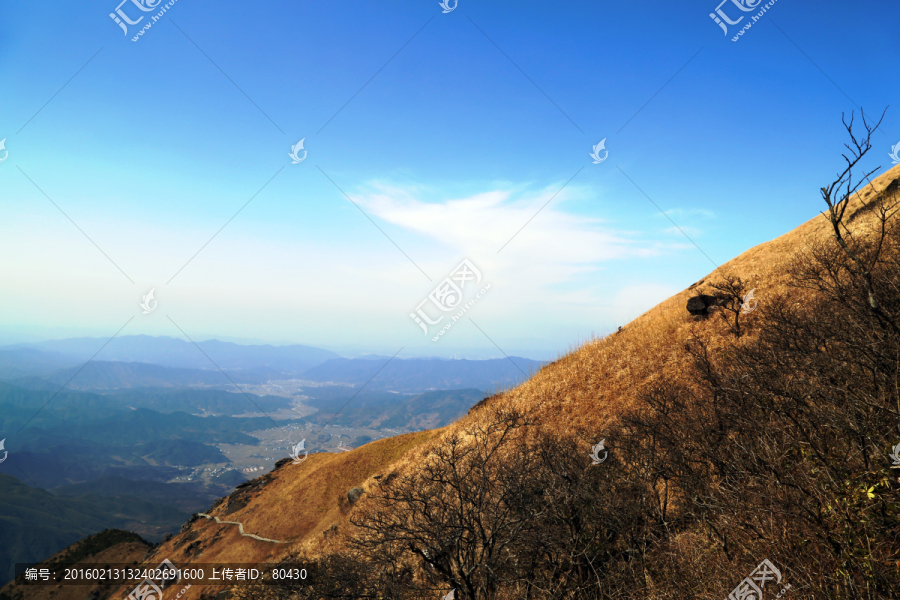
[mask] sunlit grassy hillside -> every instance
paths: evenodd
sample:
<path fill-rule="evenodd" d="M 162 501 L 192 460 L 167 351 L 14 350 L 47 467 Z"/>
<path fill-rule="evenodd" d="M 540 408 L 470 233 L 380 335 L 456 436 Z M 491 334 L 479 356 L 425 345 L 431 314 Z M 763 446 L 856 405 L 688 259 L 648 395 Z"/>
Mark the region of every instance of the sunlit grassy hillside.
<path fill-rule="evenodd" d="M 678 381 L 690 361 L 684 345 L 699 334 L 710 342 L 749 344 L 766 325 L 762 310 L 742 316 L 743 335 L 736 341 L 726 322 L 714 315 L 703 318 L 692 317 L 685 308 L 689 297 L 712 291 L 710 286 L 729 276 L 741 277 L 762 307 L 773 297 L 789 293 L 799 307 L 807 301 L 808 292 L 789 285 L 789 265 L 816 243 L 827 241 L 832 234 L 827 218 L 820 214 L 789 233 L 751 249 L 711 272 L 708 276 L 638 317 L 617 333 L 588 342 L 540 370 L 531 379 L 516 388 L 490 398 L 459 421 L 445 428 L 376 441 L 344 454 L 315 454 L 299 465 L 287 464 L 245 486 L 212 508 L 208 514 L 243 524 L 244 532 L 287 543 L 259 541 L 239 534 L 236 526 L 196 517 L 183 532 L 160 546 L 147 561 L 147 565 L 168 558 L 177 564 L 192 562 L 251 562 L 276 559 L 299 549 L 316 556 L 341 548 L 352 512 L 368 510 L 367 496 L 351 505 L 346 494 L 356 486 L 370 492 L 387 477 L 417 472 L 430 448 L 447 437 L 489 417 L 495 407 L 515 408 L 528 414 L 538 427 L 557 433 L 574 433 L 584 438 L 585 452 L 629 410 L 636 407 L 642 394 L 658 380 Z M 856 236 L 865 237 L 876 222 L 864 206 L 900 175 L 900 165 L 880 176 L 851 200 L 848 215 Z M 184 597 L 190 599 L 215 591 L 194 587 Z M 695 383 L 686 377 L 682 382 L 687 389 Z"/>

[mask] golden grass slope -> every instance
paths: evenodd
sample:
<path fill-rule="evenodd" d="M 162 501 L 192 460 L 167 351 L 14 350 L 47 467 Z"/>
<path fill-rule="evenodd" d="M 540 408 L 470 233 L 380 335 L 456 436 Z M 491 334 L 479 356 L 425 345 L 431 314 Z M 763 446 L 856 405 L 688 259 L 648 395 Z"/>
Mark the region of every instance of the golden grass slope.
<path fill-rule="evenodd" d="M 148 567 L 154 567 L 167 558 L 179 567 L 199 563 L 235 564 L 260 563 L 277 559 L 305 541 L 324 540 L 323 532 L 337 524 L 339 532 L 348 509 L 347 492 L 354 487 L 361 486 L 375 475 L 390 473 L 385 469 L 414 447 L 427 442 L 437 434 L 433 430 L 374 441 L 350 452 L 313 454 L 300 464 L 285 464 L 270 473 L 249 482 L 226 498 L 220 500 L 206 513 L 222 520 L 242 523 L 245 533 L 275 540 L 293 542 L 285 544 L 265 542 L 241 535 L 238 526 L 197 517 L 186 523 L 181 532 L 161 544 L 143 563 Z M 213 594 L 222 589 L 211 586 L 192 586 L 179 600 L 192 600 L 204 593 Z M 121 587 L 110 597 L 125 597 L 130 590 Z"/>
<path fill-rule="evenodd" d="M 662 376 L 677 377 L 688 361 L 682 346 L 698 327 L 707 333 L 726 332 L 721 319 L 696 320 L 686 312 L 686 301 L 723 273 L 735 274 L 749 283 L 759 303 L 788 290 L 788 266 L 796 254 L 832 235 L 828 220 L 820 214 L 789 233 L 751 249 L 718 268 L 710 275 L 638 317 L 616 334 L 591 341 L 544 368 L 519 387 L 491 398 L 486 404 L 526 409 L 539 424 L 559 432 L 587 430 L 600 434 L 626 410 L 635 405 L 642 390 Z M 209 513 L 225 520 L 242 522 L 245 532 L 294 543 L 276 545 L 240 536 L 237 527 L 204 519 L 192 520 L 181 533 L 160 546 L 144 564 L 152 566 L 167 557 L 179 566 L 189 563 L 248 563 L 276 559 L 301 546 L 312 552 L 325 552 L 341 543 L 341 533 L 346 531 L 350 512 L 365 506 L 365 500 L 352 509 L 346 501 L 346 491 L 355 486 L 369 488 L 376 483 L 372 476 L 414 470 L 429 446 L 485 413 L 481 406 L 456 423 L 439 430 L 409 434 L 373 442 L 347 453 L 311 455 L 302 465 L 286 465 L 217 503 Z M 900 175 L 900 165 L 883 174 L 851 200 L 848 215 L 858 236 L 872 223 L 863 205 Z M 217 590 L 193 587 L 182 599 L 190 600 Z M 756 313 L 745 316 L 752 337 Z"/>
<path fill-rule="evenodd" d="M 588 343 L 543 369 L 517 388 L 503 395 L 500 400 L 503 404 L 533 411 L 540 422 L 562 432 L 583 426 L 600 431 L 625 409 L 633 405 L 639 392 L 663 373 L 677 376 L 686 359 L 681 344 L 691 336 L 692 327 L 723 328 L 718 318 L 696 323 L 686 310 L 687 301 L 723 272 L 739 276 L 750 283 L 749 288 L 755 288 L 755 299 L 764 304 L 767 297 L 788 290 L 788 267 L 796 253 L 805 251 L 815 242 L 824 241 L 833 235 L 829 221 L 820 214 L 787 234 L 746 251 L 717 269 L 705 278 L 648 311 L 623 328 L 621 332 Z M 880 176 L 853 198 L 847 213 L 858 236 L 874 223 L 864 207 L 875 195 L 900 176 L 900 165 Z M 751 323 L 757 315 L 752 313 L 744 317 Z"/>

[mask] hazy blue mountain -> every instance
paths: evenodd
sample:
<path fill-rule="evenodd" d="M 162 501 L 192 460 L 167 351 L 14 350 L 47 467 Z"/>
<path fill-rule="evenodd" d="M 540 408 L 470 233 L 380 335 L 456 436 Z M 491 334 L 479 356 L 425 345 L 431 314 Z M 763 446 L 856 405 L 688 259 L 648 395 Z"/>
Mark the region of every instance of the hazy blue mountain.
<path fill-rule="evenodd" d="M 374 360 L 367 358 L 348 359 L 338 358 L 329 360 L 304 372 L 302 378 L 320 382 L 362 384 L 372 379 L 365 388 L 421 392 L 426 390 L 459 389 L 471 388 L 492 391 L 512 387 L 527 379 L 530 374 L 540 368 L 544 363 L 512 356 L 511 359 L 467 360 L 431 359 L 412 359 Z"/>
<path fill-rule="evenodd" d="M 358 394 L 341 410 L 356 390 L 345 387 L 330 386 L 328 392 L 304 402 L 320 410 L 309 419 L 322 423 L 329 421 L 334 425 L 358 427 L 419 430 L 441 427 L 466 414 L 469 409 L 484 398 L 487 394 L 477 389 L 441 390 L 414 395 L 380 392 Z M 357 440 L 356 445 L 360 445 L 366 440 Z M 337 410 L 342 411 L 335 417 Z M 309 393 L 316 393 L 313 388 Z"/>
<path fill-rule="evenodd" d="M 43 433 L 61 438 L 74 438 L 84 440 L 102 440 L 105 445 L 125 446 L 159 440 L 190 440 L 194 442 L 209 444 L 224 443 L 257 444 L 258 440 L 242 432 L 274 427 L 273 422 L 265 417 L 237 418 L 222 416 L 201 417 L 182 412 L 162 413 L 142 408 L 135 410 L 127 410 L 108 418 L 76 423 L 55 429 L 42 431 Z M 36 431 L 31 436 L 37 436 L 42 432 Z"/>
<path fill-rule="evenodd" d="M 35 349 L 36 348 L 19 347 L 21 348 L 0 348 L 0 379 L 7 380 L 29 377 L 38 377 L 79 363 L 78 358 L 58 352 Z"/>
<path fill-rule="evenodd" d="M 184 475 L 193 467 L 208 462 L 224 463 L 229 461 L 216 447 L 186 440 L 166 440 L 128 446 L 107 446 L 84 440 L 71 439 L 62 444 L 41 450 L 13 446 L 7 460 L 0 464 L 0 472 L 21 478 L 31 485 L 50 488 L 87 482 L 102 477 L 107 473 L 127 474 L 127 471 L 110 471 L 114 467 L 134 468 L 142 467 L 142 478 L 153 479 L 162 479 L 164 475 Z M 161 474 L 156 477 L 147 475 L 157 470 Z"/>
<path fill-rule="evenodd" d="M 305 346 L 243 345 L 215 340 L 203 341 L 195 344 L 176 338 L 139 335 L 116 337 L 88 364 L 83 364 L 108 341 L 100 338 L 76 338 L 0 348 L 0 378 L 33 389 L 52 389 L 53 385 L 62 385 L 77 373 L 69 385 L 71 389 L 107 391 L 146 387 L 169 388 L 195 386 L 227 387 L 232 383 L 215 366 L 221 367 L 236 383 L 263 383 L 272 379 L 301 378 L 321 382 L 360 384 L 367 382 L 383 365 L 388 364 L 370 384 L 371 388 L 415 392 L 433 390 L 470 388 L 493 391 L 517 385 L 544 363 L 518 357 L 482 360 L 457 360 L 430 358 L 389 359 L 375 355 L 346 359 L 326 350 Z"/>
<path fill-rule="evenodd" d="M 31 487 L 14 477 L 0 474 L 0 565 L 4 565 L 6 572 L 0 574 L 0 582 L 12 579 L 14 562 L 36 562 L 44 559 L 85 536 L 110 528 L 129 529 L 152 541 L 157 541 L 167 534 L 176 532 L 189 517 L 190 513 L 134 496 L 107 497 L 94 494 L 60 497 L 43 490 Z"/>
<path fill-rule="evenodd" d="M 230 494 L 231 489 L 244 482 L 247 481 L 247 476 L 234 469 L 231 469 L 213 477 L 214 481 L 219 484 L 228 487 Z M 227 494 L 222 494 L 223 496 Z"/>
<path fill-rule="evenodd" d="M 59 487 L 52 490 L 53 494 L 60 496 L 81 496 L 87 494 L 93 494 L 110 497 L 132 496 L 159 503 L 174 506 L 180 510 L 190 513 L 206 510 L 218 498 L 228 494 L 234 486 L 246 480 L 246 478 L 233 469 L 222 474 L 229 475 L 228 481 L 237 481 L 212 490 L 196 482 L 172 483 L 144 480 L 133 480 L 118 476 L 105 476 L 82 483 Z M 233 474 L 237 474 L 237 478 L 233 479 Z"/>
<path fill-rule="evenodd" d="M 175 368 L 146 363 L 103 361 L 94 360 L 86 364 L 53 372 L 45 376 L 46 380 L 59 385 L 68 383 L 67 388 L 89 390 L 114 390 L 126 388 L 151 387 L 228 386 L 233 388 L 233 383 L 263 383 L 271 379 L 278 379 L 286 376 L 281 372 L 266 368 L 238 369 L 223 369 L 227 376 L 217 369 L 197 369 Z"/>
<path fill-rule="evenodd" d="M 179 411 L 163 413 L 145 408 L 123 405 L 118 395 L 103 396 L 91 393 L 63 390 L 56 394 L 46 391 L 28 390 L 0 382 L 0 431 L 13 433 L 27 424 L 27 428 L 14 441 L 20 447 L 31 449 L 59 445 L 73 439 L 86 440 L 105 445 L 133 445 L 158 440 L 184 439 L 202 443 L 256 443 L 256 439 L 242 433 L 272 427 L 272 421 L 266 417 L 235 418 L 228 416 L 214 416 L 202 417 Z M 248 394 L 259 405 L 281 403 L 279 399 L 262 398 Z M 242 399 L 247 412 L 256 410 L 246 395 L 235 395 L 236 400 Z M 7 449 L 13 441 L 12 436 L 7 443 Z M 189 410 L 196 407 L 184 406 Z"/>
<path fill-rule="evenodd" d="M 166 482 L 174 478 L 190 473 L 193 469 L 184 469 L 175 467 L 161 466 L 133 465 L 118 466 L 120 465 L 105 467 L 100 476 L 103 477 L 120 477 L 124 479 L 135 481 L 149 481 Z"/>
<path fill-rule="evenodd" d="M 117 392 L 105 395 L 114 405 L 120 407 L 146 408 L 162 413 L 181 411 L 195 413 L 221 415 L 236 415 L 261 411 L 272 412 L 289 407 L 293 404 L 290 399 L 279 396 L 259 396 L 248 394 L 252 401 L 242 392 L 210 389 L 136 388 Z"/>
<path fill-rule="evenodd" d="M 59 391 L 62 385 L 58 383 L 50 381 L 42 377 L 36 376 L 27 376 L 7 379 L 0 378 L 0 383 L 7 383 L 23 389 L 52 392 L 51 393 Z"/>
<path fill-rule="evenodd" d="M 168 367 L 195 369 L 214 369 L 213 361 L 222 369 L 251 369 L 266 368 L 287 373 L 298 373 L 340 355 L 329 351 L 302 345 L 244 345 L 214 340 L 198 342 L 196 346 L 188 341 L 177 338 L 135 335 L 117 337 L 103 347 L 108 340 L 101 338 L 73 338 L 1 347 L 0 351 L 21 348 L 30 348 L 61 353 L 86 361 L 103 348 L 95 360 L 129 362 L 150 363 Z"/>
<path fill-rule="evenodd" d="M 167 479 L 181 474 L 176 467 L 188 467 L 208 463 L 228 463 L 228 459 L 212 445 L 222 443 L 259 444 L 248 432 L 274 427 L 272 421 L 265 417 L 198 416 L 178 411 L 163 413 L 145 408 L 134 409 L 121 405 L 121 400 L 115 396 L 106 397 L 91 393 L 62 391 L 55 398 L 51 392 L 28 390 L 0 383 L 0 439 L 6 438 L 7 460 L 0 464 L 0 473 L 27 478 L 28 484 L 50 487 L 82 482 L 113 474 L 132 479 Z M 237 395 L 249 410 L 255 410 L 245 396 Z M 265 404 L 266 399 L 256 398 L 259 403 Z"/>
<path fill-rule="evenodd" d="M 10 404 L 6 411 L 0 411 L 0 432 L 9 430 L 17 422 L 20 426 L 44 404 L 53 398 L 48 411 L 43 410 L 37 414 L 35 423 L 42 426 L 76 421 L 95 420 L 104 416 L 112 416 L 119 411 L 147 408 L 160 413 L 183 412 L 218 415 L 238 415 L 262 411 L 267 413 L 290 407 L 292 403 L 290 399 L 279 396 L 258 396 L 254 394 L 235 391 L 212 389 L 138 388 L 119 390 L 104 394 L 68 389 L 56 384 L 40 389 L 26 388 L 0 381 L 0 405 Z"/>
<path fill-rule="evenodd" d="M 176 465 L 193 467 L 209 463 L 226 463 L 231 461 L 216 447 L 199 443 L 188 439 L 176 439 L 174 440 L 159 440 L 137 445 L 131 450 L 132 454 L 153 464 L 166 465 Z"/>
<path fill-rule="evenodd" d="M 56 386 L 52 389 L 39 390 L 27 389 L 0 381 L 0 432 L 16 432 L 27 423 L 32 427 L 40 427 L 49 428 L 68 425 L 84 421 L 90 421 L 113 416 L 122 410 L 108 399 L 100 395 L 60 388 Z"/>

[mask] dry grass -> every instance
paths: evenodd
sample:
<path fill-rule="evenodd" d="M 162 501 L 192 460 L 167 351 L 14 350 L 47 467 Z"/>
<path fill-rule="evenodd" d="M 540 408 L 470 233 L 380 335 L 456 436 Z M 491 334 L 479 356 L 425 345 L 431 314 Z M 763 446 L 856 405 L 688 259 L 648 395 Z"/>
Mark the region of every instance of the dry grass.
<path fill-rule="evenodd" d="M 223 502 L 207 513 L 224 521 L 235 521 L 243 524 L 245 532 L 271 539 L 297 541 L 292 544 L 274 544 L 241 536 L 237 526 L 200 518 L 192 523 L 190 529 L 161 544 L 143 563 L 154 566 L 167 557 L 180 567 L 189 563 L 262 563 L 279 558 L 302 547 L 316 551 L 327 546 L 322 533 L 334 525 L 340 530 L 344 528 L 347 516 L 340 504 L 346 505 L 346 494 L 353 487 L 366 485 L 374 475 L 390 473 L 386 468 L 412 449 L 432 439 L 438 431 L 424 431 L 371 442 L 353 451 L 339 454 L 321 453 L 311 455 L 300 465 L 288 464 L 254 481 L 269 481 L 250 495 L 249 502 L 242 508 L 227 514 L 228 502 Z M 188 600 L 217 591 L 213 586 L 193 586 L 180 600 Z M 127 594 L 128 590 L 120 589 L 119 593 Z M 231 496 L 239 495 L 240 489 Z"/>
<path fill-rule="evenodd" d="M 687 313 L 685 306 L 689 298 L 704 290 L 723 273 L 735 274 L 749 283 L 749 288 L 756 288 L 755 299 L 764 304 L 767 296 L 789 292 L 787 269 L 796 253 L 806 251 L 814 242 L 824 240 L 831 236 L 830 224 L 822 214 L 787 234 L 746 251 L 689 288 L 673 296 L 640 316 L 617 333 L 591 341 L 538 372 L 528 381 L 497 399 L 496 403 L 529 411 L 541 423 L 558 431 L 593 430 L 600 433 L 625 410 L 631 408 L 640 392 L 662 375 L 678 379 L 686 360 L 682 345 L 693 335 L 695 327 L 707 334 L 730 335 L 720 319 L 713 318 L 697 321 Z M 847 216 L 859 218 L 854 224 L 854 230 L 863 231 L 874 222 L 863 205 L 900 175 L 899 165 L 879 177 L 853 200 Z M 752 336 L 756 312 L 744 317 Z M 804 294 L 794 291 L 800 302 Z"/>
<path fill-rule="evenodd" d="M 737 275 L 756 289 L 755 298 L 763 305 L 768 297 L 789 292 L 788 267 L 797 253 L 805 252 L 812 244 L 832 236 L 827 219 L 820 214 L 789 233 L 744 252 L 697 283 L 646 312 L 615 334 L 588 342 L 544 368 L 517 388 L 494 396 L 486 405 L 526 410 L 539 425 L 560 432 L 591 431 L 599 438 L 625 411 L 635 407 L 641 392 L 662 377 L 677 381 L 688 361 L 683 344 L 698 332 L 713 340 L 731 335 L 721 318 L 692 318 L 685 309 L 688 298 L 702 292 L 723 273 Z M 300 547 L 313 554 L 333 550 L 342 544 L 340 532 L 347 530 L 350 509 L 340 500 L 352 486 L 372 486 L 374 475 L 415 470 L 431 445 L 489 412 L 480 407 L 458 422 L 442 429 L 400 436 L 371 443 L 349 453 L 313 455 L 300 466 L 288 465 L 267 476 L 273 479 L 240 510 L 225 516 L 223 503 L 211 514 L 244 523 L 245 531 L 271 538 L 298 540 L 295 546 L 267 544 L 238 536 L 236 527 L 202 520 L 193 524 L 191 529 L 163 545 L 147 563 L 167 557 L 176 562 L 255 562 L 276 558 Z M 900 175 L 900 165 L 882 175 L 853 199 L 847 215 L 855 219 L 854 230 L 861 233 L 873 222 L 863 205 Z M 700 567 L 704 562 L 704 545 L 687 533 L 679 542 Z M 185 536 L 195 536 L 202 544 L 202 552 L 190 558 L 183 554 Z M 760 312 L 745 316 L 741 325 L 747 327 L 745 339 L 753 338 Z M 336 524 L 339 534 L 326 542 L 322 533 Z M 193 587 L 184 600 L 196 599 L 203 590 Z M 365 510 L 365 497 L 351 510 Z M 804 301 L 804 293 L 793 291 L 799 303 Z"/>

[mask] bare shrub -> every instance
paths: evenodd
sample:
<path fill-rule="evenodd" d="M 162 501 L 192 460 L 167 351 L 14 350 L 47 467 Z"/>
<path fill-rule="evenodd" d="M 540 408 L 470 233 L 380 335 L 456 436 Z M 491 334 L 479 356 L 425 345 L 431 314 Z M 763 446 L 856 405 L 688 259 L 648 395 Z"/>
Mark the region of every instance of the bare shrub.
<path fill-rule="evenodd" d="M 727 272 L 720 275 L 718 281 L 707 284 L 715 291 L 713 295 L 719 299 L 714 309 L 726 323 L 733 334 L 739 337 L 742 333 L 740 319 L 745 312 L 744 299 L 751 291 L 748 284 L 740 277 L 732 273 Z"/>
<path fill-rule="evenodd" d="M 645 408 L 625 419 L 632 438 L 663 456 L 651 467 L 652 477 L 672 482 L 683 502 L 683 518 L 703 526 L 717 543 L 719 565 L 705 573 L 709 586 L 720 585 L 729 564 L 736 581 L 765 557 L 782 566 L 795 591 L 812 598 L 900 598 L 900 483 L 887 454 L 900 436 L 900 341 L 896 317 L 900 312 L 900 230 L 896 218 L 897 182 L 873 193 L 862 209 L 873 217 L 851 225 L 846 213 L 859 186 L 851 171 L 870 146 L 868 139 L 876 127 L 864 122 L 868 134 L 859 140 L 852 133 L 852 121 L 846 125 L 852 137 L 846 170 L 823 192 L 834 236 L 797 259 L 790 269 L 794 286 L 812 291 L 799 302 L 793 292 L 769 299 L 758 319 L 766 324 L 752 341 L 722 340 L 697 332 L 685 349 L 694 359 L 694 374 L 676 381 L 659 381 L 645 396 Z M 843 200 L 833 201 L 837 189 L 843 190 Z"/>

